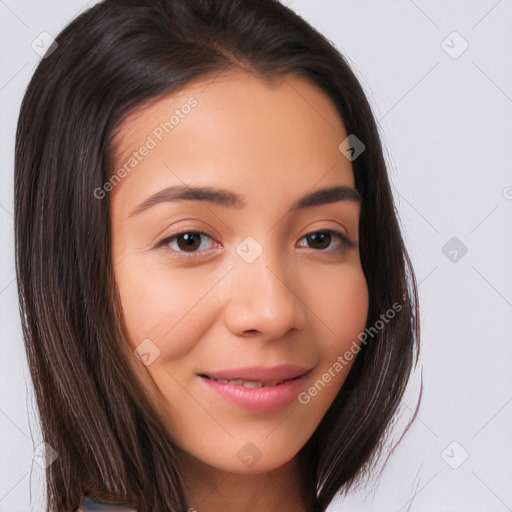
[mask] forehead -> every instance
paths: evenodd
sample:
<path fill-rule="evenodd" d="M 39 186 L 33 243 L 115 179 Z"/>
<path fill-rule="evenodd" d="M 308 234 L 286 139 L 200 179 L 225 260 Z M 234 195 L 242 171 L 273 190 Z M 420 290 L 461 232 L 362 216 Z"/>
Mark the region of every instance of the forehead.
<path fill-rule="evenodd" d="M 120 124 L 113 137 L 113 172 L 123 166 L 130 169 L 129 176 L 114 188 L 114 196 L 124 188 L 133 188 L 139 195 L 144 188 L 148 193 L 156 187 L 156 181 L 180 185 L 179 181 L 219 183 L 228 180 L 234 185 L 251 191 L 252 185 L 271 184 L 283 187 L 302 180 L 303 184 L 312 186 L 325 176 L 348 185 L 354 184 L 351 163 L 339 151 L 338 146 L 347 136 L 343 122 L 330 98 L 320 89 L 302 77 L 287 75 L 268 82 L 248 73 L 235 72 L 227 74 L 217 75 L 191 83 L 179 91 L 152 100 L 133 112 Z M 145 146 L 150 147 L 143 157 L 133 154 Z"/>

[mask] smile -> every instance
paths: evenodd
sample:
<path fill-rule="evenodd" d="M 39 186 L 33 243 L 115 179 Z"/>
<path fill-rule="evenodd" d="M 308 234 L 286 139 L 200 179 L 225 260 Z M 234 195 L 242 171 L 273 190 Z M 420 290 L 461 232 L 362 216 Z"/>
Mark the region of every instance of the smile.
<path fill-rule="evenodd" d="M 254 367 L 242 369 L 197 374 L 200 380 L 205 387 L 205 393 L 209 396 L 208 400 L 218 401 L 219 398 L 238 407 L 260 412 L 268 412 L 283 408 L 291 403 L 305 387 L 305 383 L 313 369 L 293 365 L 283 365 L 273 368 Z"/>
<path fill-rule="evenodd" d="M 270 388 L 278 386 L 288 381 L 296 379 L 301 377 L 297 377 L 290 379 L 285 379 L 277 382 L 265 383 L 258 381 L 253 381 L 237 379 L 233 379 L 229 380 L 225 379 L 216 379 L 207 375 L 201 375 L 204 377 L 218 382 L 227 383 L 236 386 L 241 386 L 247 388 Z"/>

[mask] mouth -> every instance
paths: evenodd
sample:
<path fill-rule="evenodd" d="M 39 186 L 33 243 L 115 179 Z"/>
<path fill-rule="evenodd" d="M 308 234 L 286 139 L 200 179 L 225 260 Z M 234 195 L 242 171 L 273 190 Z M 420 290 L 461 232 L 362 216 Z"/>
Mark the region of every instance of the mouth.
<path fill-rule="evenodd" d="M 236 369 L 202 372 L 197 374 L 201 381 L 205 385 L 204 389 L 210 400 L 224 399 L 238 407 L 252 410 L 260 413 L 274 411 L 290 405 L 306 385 L 309 374 L 313 371 L 313 368 L 289 364 L 284 364 L 273 367 L 249 367 Z"/>
<path fill-rule="evenodd" d="M 252 388 L 256 389 L 261 388 L 271 388 L 276 387 L 282 385 L 287 382 L 295 380 L 300 379 L 303 375 L 287 379 L 276 381 L 268 381 L 264 382 L 255 380 L 231 379 L 215 378 L 211 376 L 204 374 L 199 374 L 199 376 L 207 379 L 236 386 L 240 386 L 246 388 Z"/>
<path fill-rule="evenodd" d="M 278 386 L 290 381 L 298 379 L 311 371 L 311 368 L 295 364 L 284 363 L 276 366 L 271 367 L 255 366 L 203 372 L 197 375 L 201 377 L 227 384 L 249 388 L 269 388 Z"/>

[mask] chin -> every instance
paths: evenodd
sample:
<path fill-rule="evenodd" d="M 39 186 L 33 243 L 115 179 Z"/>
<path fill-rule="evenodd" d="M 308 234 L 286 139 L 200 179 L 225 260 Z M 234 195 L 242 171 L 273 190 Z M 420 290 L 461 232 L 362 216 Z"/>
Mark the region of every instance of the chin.
<path fill-rule="evenodd" d="M 283 447 L 283 445 L 277 446 L 272 442 L 267 441 L 263 442 L 243 440 L 245 441 L 235 441 L 228 446 L 223 445 L 219 447 L 219 451 L 208 454 L 207 450 L 201 450 L 202 454 L 201 458 L 196 459 L 207 466 L 222 471 L 230 473 L 253 475 L 273 471 L 291 462 L 301 449 L 301 447 Z"/>

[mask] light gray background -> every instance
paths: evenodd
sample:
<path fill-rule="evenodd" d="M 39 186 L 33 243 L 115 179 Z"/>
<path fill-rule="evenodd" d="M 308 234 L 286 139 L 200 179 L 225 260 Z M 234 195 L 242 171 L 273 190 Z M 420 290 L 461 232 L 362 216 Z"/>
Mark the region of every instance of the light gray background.
<path fill-rule="evenodd" d="M 390 459 L 380 479 L 371 476 L 367 486 L 332 505 L 329 511 L 512 511 L 512 373 L 509 368 L 512 354 L 512 247 L 510 233 L 512 214 L 512 0 L 447 1 L 443 0 L 391 0 L 383 1 L 327 0 L 283 0 L 326 35 L 346 55 L 365 88 L 381 128 L 398 210 L 418 279 L 422 313 L 422 362 L 424 393 L 418 418 Z M 42 511 L 43 472 L 32 459 L 32 450 L 40 441 L 18 315 L 13 252 L 13 152 L 16 121 L 24 90 L 40 56 L 30 47 L 43 31 L 55 35 L 77 14 L 96 1 L 72 0 L 0 0 L 0 76 L 1 128 L 0 147 L 1 170 L 0 205 L 0 321 L 2 356 L 0 360 L 0 512 Z M 395 437 L 409 417 L 419 393 L 419 370 L 409 385 Z M 457 260 L 451 246 L 442 251 L 451 238 L 458 237 Z M 469 249 L 464 256 L 460 251 L 461 242 Z"/>

